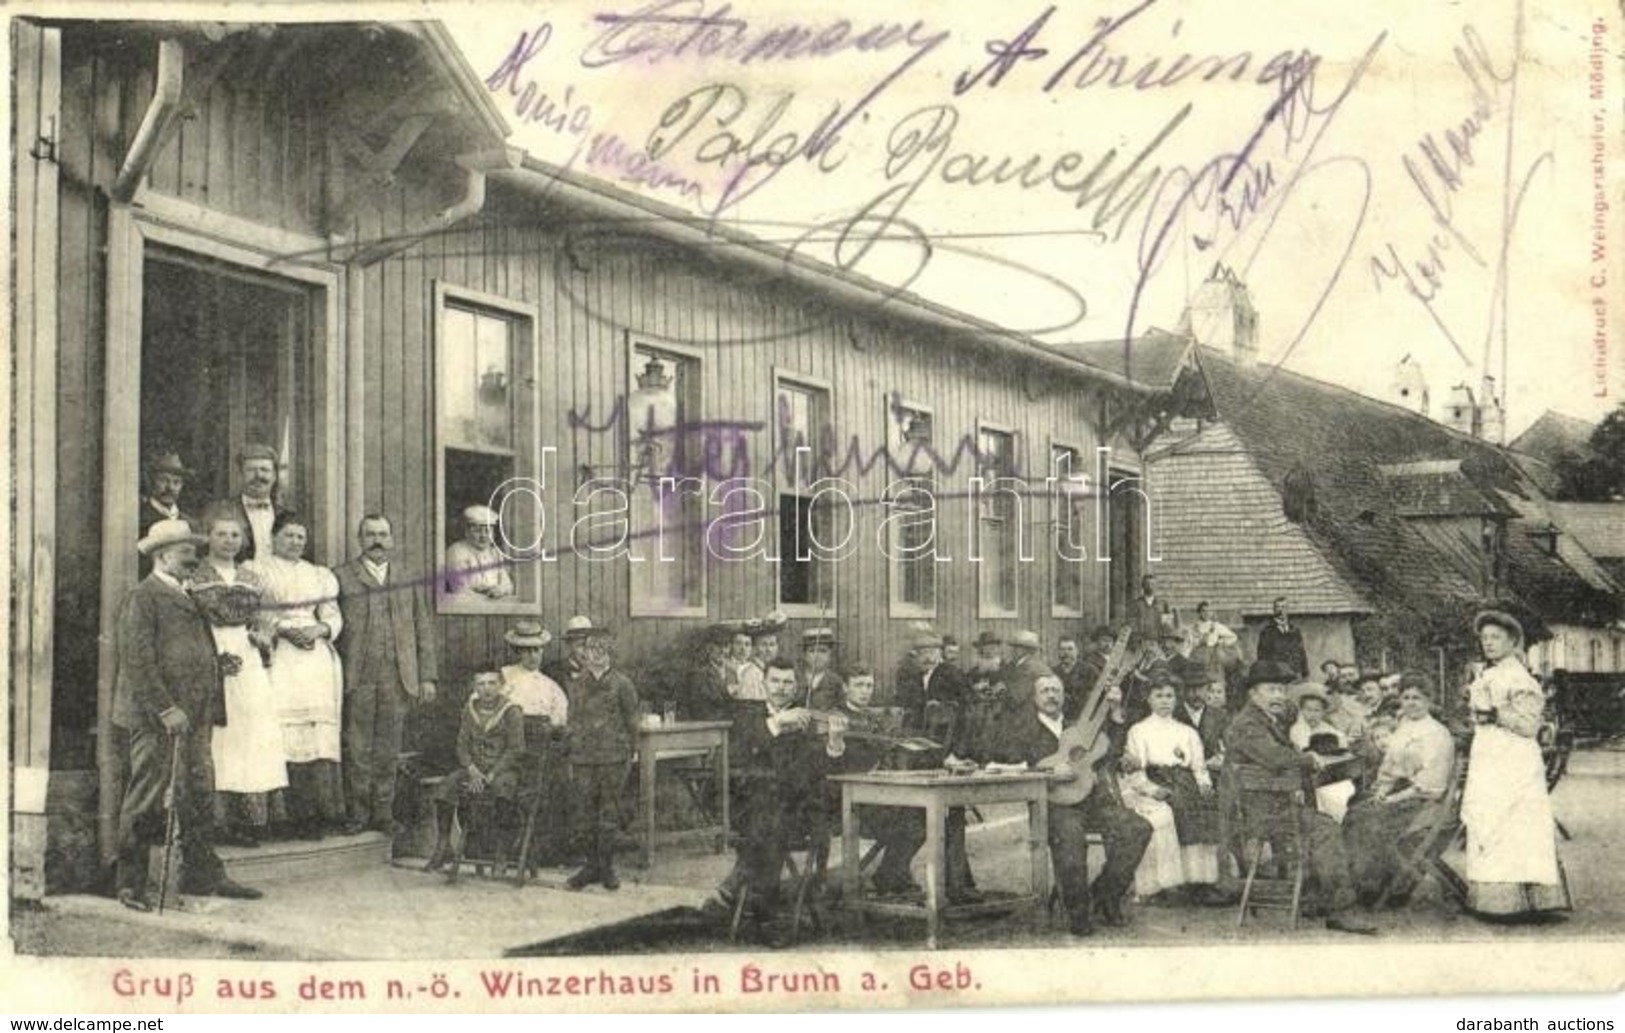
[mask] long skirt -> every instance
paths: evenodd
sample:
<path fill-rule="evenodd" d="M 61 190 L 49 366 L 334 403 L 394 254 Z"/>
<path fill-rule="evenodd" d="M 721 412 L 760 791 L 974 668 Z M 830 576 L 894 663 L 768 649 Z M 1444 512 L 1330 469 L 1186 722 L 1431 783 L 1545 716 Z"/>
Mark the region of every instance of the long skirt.
<path fill-rule="evenodd" d="M 287 786 L 286 760 L 281 727 L 269 678 L 260 656 L 243 627 L 217 627 L 212 630 L 218 652 L 235 654 L 241 661 L 240 672 L 224 680 L 227 725 L 215 729 L 212 746 L 217 792 L 264 793 Z"/>
<path fill-rule="evenodd" d="M 1218 881 L 1218 851 L 1213 842 L 1181 845 L 1176 810 L 1168 803 L 1132 790 L 1124 790 L 1124 804 L 1152 826 L 1152 836 L 1135 872 L 1134 886 L 1136 895 L 1142 898 L 1182 885 L 1200 883 L 1212 884 Z"/>
<path fill-rule="evenodd" d="M 1469 907 L 1478 912 L 1499 915 L 1570 909 L 1571 904 L 1557 856 L 1556 829 L 1538 742 L 1495 725 L 1480 725 L 1474 732 L 1460 813 L 1467 832 L 1465 875 L 1469 885 Z"/>

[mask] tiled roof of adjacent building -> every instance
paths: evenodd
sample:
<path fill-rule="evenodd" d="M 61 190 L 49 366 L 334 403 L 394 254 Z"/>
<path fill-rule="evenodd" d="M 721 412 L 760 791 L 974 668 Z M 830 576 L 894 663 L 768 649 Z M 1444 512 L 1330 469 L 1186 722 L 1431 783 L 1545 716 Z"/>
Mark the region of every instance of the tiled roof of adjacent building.
<path fill-rule="evenodd" d="M 1534 458 L 1551 467 L 1555 467 L 1558 460 L 1566 455 L 1588 457 L 1591 452 L 1589 440 L 1596 427 L 1585 420 L 1548 410 L 1509 444 L 1513 450 Z"/>

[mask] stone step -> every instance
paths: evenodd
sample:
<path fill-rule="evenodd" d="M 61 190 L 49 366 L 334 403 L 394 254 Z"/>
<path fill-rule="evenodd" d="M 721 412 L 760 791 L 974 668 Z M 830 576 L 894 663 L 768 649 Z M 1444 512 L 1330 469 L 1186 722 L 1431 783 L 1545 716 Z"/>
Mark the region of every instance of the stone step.
<path fill-rule="evenodd" d="M 391 857 L 391 843 L 385 834 L 374 830 L 352 835 L 331 835 L 321 840 L 268 841 L 259 847 L 219 846 L 217 851 L 230 878 L 246 885 L 255 886 L 265 883 L 297 881 L 374 868 L 388 868 Z"/>

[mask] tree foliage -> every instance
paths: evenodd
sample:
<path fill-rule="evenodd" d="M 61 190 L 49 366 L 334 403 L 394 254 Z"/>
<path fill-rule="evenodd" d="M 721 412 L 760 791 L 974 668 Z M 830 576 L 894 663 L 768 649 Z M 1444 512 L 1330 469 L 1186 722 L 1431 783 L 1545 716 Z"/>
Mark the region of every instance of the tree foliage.
<path fill-rule="evenodd" d="M 1556 464 L 1561 497 L 1567 500 L 1600 502 L 1625 499 L 1625 403 L 1621 403 L 1598 424 L 1589 440 L 1589 455 L 1572 455 L 1561 457 Z"/>

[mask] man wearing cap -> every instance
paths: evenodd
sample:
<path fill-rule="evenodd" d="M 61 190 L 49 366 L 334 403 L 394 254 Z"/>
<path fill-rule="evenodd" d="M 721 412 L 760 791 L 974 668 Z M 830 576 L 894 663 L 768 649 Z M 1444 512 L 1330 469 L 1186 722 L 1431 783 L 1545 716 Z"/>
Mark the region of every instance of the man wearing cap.
<path fill-rule="evenodd" d="M 560 685 L 541 671 L 542 654 L 553 636 L 537 621 L 527 619 L 518 621 L 505 633 L 504 640 L 516 653 L 519 663 L 504 666 L 500 671 L 508 699 L 517 705 L 526 717 L 546 718 L 554 728 L 564 728 L 567 722 L 568 704 L 566 693 Z"/>
<path fill-rule="evenodd" d="M 614 868 L 614 841 L 620 826 L 621 798 L 634 752 L 640 715 L 637 691 L 626 674 L 612 668 L 610 632 L 589 622 L 576 628 L 582 671 L 568 686 L 570 714 L 569 741 L 573 777 L 586 847 L 586 862 L 567 882 L 568 889 L 579 890 L 597 881 L 607 890 L 617 890 L 620 884 Z"/>
<path fill-rule="evenodd" d="M 411 703 L 429 704 L 435 697 L 438 672 L 433 614 L 424 592 L 406 575 L 392 568 L 393 532 L 391 521 L 383 514 L 368 514 L 358 523 L 359 556 L 335 569 L 344 632 L 338 641 L 345 675 L 343 746 L 347 802 L 350 817 L 343 830 L 350 835 L 369 827 L 392 833 L 396 764 L 401 748 L 405 714 Z"/>
<path fill-rule="evenodd" d="M 1042 647 L 1038 635 L 1031 630 L 1022 629 L 1015 632 L 1010 639 L 1010 659 L 1004 670 L 1002 677 L 1008 691 L 1006 702 L 1007 712 L 1016 712 L 1032 704 L 1034 696 L 1033 689 L 1038 679 L 1055 674 L 1040 655 Z"/>
<path fill-rule="evenodd" d="M 218 655 L 209 625 L 185 589 L 198 565 L 198 546 L 205 542 L 184 519 L 155 522 L 138 542 L 138 551 L 152 561 L 153 571 L 126 596 L 117 624 L 117 670 L 113 701 L 113 723 L 128 732 L 129 776 L 119 810 L 116 882 L 118 901 L 135 911 L 151 910 L 147 890 L 149 849 L 164 842 L 166 789 L 173 779 L 179 844 L 183 863 L 182 891 L 254 900 L 262 894 L 229 880 L 211 844 L 214 784 L 212 754 L 212 728 L 225 720 L 222 674 L 234 674 L 241 660 Z"/>
<path fill-rule="evenodd" d="M 448 598 L 457 604 L 474 604 L 508 599 L 516 594 L 507 559 L 494 542 L 499 515 L 488 506 L 472 505 L 463 510 L 464 538 L 447 547 L 445 558 L 444 587 Z"/>
<path fill-rule="evenodd" d="M 836 637 L 833 629 L 826 627 L 816 627 L 805 630 L 802 636 L 802 663 L 797 673 L 797 697 L 801 705 L 817 710 L 828 711 L 838 708 L 844 698 L 844 681 L 832 668 Z"/>
<path fill-rule="evenodd" d="M 583 645 L 592 627 L 590 619 L 582 615 L 575 615 L 568 619 L 563 630 L 564 655 L 542 665 L 541 672 L 568 691 L 568 687 L 583 670 Z"/>
<path fill-rule="evenodd" d="M 243 527 L 247 529 L 243 548 L 236 559 L 241 563 L 273 555 L 273 529 L 278 519 L 292 513 L 273 499 L 278 480 L 278 453 L 268 445 L 250 444 L 244 447 L 239 456 L 240 492 L 225 504 L 235 507 Z"/>
<path fill-rule="evenodd" d="M 1293 745 L 1279 717 L 1286 704 L 1286 685 L 1294 679 L 1294 672 L 1281 663 L 1261 659 L 1250 667 L 1246 679 L 1248 702 L 1233 719 L 1225 735 L 1226 765 L 1240 795 L 1241 808 L 1251 824 L 1284 831 L 1296 819 L 1307 846 L 1308 864 L 1322 894 L 1328 929 L 1367 934 L 1376 930 L 1367 916 L 1358 911 L 1349 864 L 1338 824 L 1329 817 L 1300 803 L 1306 779 L 1327 765 L 1317 754 L 1300 752 Z"/>
<path fill-rule="evenodd" d="M 909 727 L 922 728 L 927 703 L 935 701 L 957 708 L 962 706 L 965 688 L 964 674 L 943 662 L 942 639 L 932 631 L 916 632 L 910 644 L 913 661 L 910 670 L 903 672 L 894 690 L 895 704 L 904 711 Z"/>

